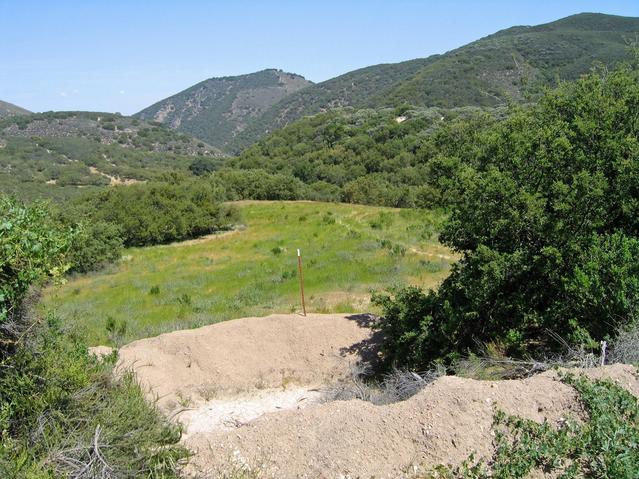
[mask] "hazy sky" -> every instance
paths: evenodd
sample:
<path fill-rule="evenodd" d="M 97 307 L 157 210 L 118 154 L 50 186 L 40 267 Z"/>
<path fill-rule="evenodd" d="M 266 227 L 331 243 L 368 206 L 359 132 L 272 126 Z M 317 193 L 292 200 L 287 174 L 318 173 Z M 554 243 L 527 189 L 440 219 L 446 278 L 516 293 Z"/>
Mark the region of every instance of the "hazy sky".
<path fill-rule="evenodd" d="M 279 68 L 300 74 L 313 81 L 321 81 L 357 68 L 379 63 L 394 62 L 441 53 L 506 27 L 543 23 L 576 13 L 588 11 L 639 17 L 639 0 L 574 1 L 570 0 L 417 1 L 413 0 L 377 1 L 334 0 L 310 1 L 223 1 L 61 0 L 38 1 L 22 0 L 0 0 L 0 21 L 2 36 L 0 47 L 0 98 L 35 111 L 58 110 L 83 110 L 116 111 L 129 114 L 209 77 L 248 73 L 266 68 Z"/>

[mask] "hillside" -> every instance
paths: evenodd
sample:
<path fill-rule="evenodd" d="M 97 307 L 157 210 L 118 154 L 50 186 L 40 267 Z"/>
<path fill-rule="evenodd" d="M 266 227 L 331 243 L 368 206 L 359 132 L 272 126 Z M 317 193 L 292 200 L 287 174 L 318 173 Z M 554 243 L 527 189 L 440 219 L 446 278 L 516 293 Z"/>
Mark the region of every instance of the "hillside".
<path fill-rule="evenodd" d="M 13 104 L 6 102 L 0 100 L 0 119 L 15 115 L 25 115 L 30 113 L 29 111 Z"/>
<path fill-rule="evenodd" d="M 79 193 L 82 188 L 151 180 L 173 170 L 186 171 L 196 157 L 216 157 L 220 155 L 218 150 L 186 134 L 176 132 L 160 125 L 116 114 L 92 112 L 49 112 L 16 116 L 0 120 L 0 190 L 23 198 L 46 197 L 51 198 L 66 197 Z"/>
<path fill-rule="evenodd" d="M 225 149 L 231 140 L 248 125 L 251 120 L 259 116 L 270 107 L 288 95 L 310 85 L 309 81 L 298 75 L 284 72 L 280 70 L 269 69 L 254 73 L 230 77 L 210 78 L 143 110 L 136 115 L 139 119 L 152 120 L 163 123 L 176 130 L 187 132 L 220 148 Z"/>
<path fill-rule="evenodd" d="M 441 206 L 446 201 L 444 191 L 448 188 L 437 180 L 451 167 L 441 158 L 458 158 L 472 165 L 482 137 L 505 112 L 498 108 L 485 109 L 474 107 L 448 109 L 434 108 L 365 109 L 342 108 L 302 118 L 267 135 L 236 157 L 230 158 L 224 163 L 227 167 L 242 170 L 254 170 L 292 177 L 308 186 L 307 198 L 328 201 L 339 201 L 400 207 L 426 207 Z"/>
<path fill-rule="evenodd" d="M 448 53 L 419 71 L 416 75 L 393 90 L 373 97 L 369 103 L 376 105 L 392 104 L 406 102 L 415 105 L 430 105 L 448 107 L 469 105 L 492 106 L 512 100 L 520 101 L 535 97 L 544 86 L 555 84 L 557 79 L 572 80 L 587 72 L 598 62 L 611 66 L 629 57 L 629 42 L 639 30 L 639 18 L 629 18 L 598 14 L 579 14 L 546 24 L 532 27 L 515 27 L 501 31 Z"/>
<path fill-rule="evenodd" d="M 308 87 L 283 99 L 254 120 L 232 143 L 233 149 L 238 150 L 250 145 L 266 133 L 302 117 L 336 107 L 393 107 L 405 103 L 420 107 L 497 106 L 512 100 L 519 101 L 534 99 L 544 86 L 553 85 L 557 79 L 570 80 L 589 71 L 597 61 L 610 66 L 629 57 L 629 42 L 639 30 L 639 19 L 600 14 L 583 13 L 543 25 L 514 27 L 496 33 L 444 54 L 393 64 L 383 64 L 360 69 Z"/>

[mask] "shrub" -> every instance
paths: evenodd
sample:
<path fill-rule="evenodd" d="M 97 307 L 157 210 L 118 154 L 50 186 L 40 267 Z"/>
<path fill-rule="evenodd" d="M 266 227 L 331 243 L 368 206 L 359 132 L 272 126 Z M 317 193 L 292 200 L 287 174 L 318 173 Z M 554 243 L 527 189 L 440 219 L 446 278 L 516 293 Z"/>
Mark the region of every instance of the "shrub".
<path fill-rule="evenodd" d="M 608 362 L 613 363 L 618 363 L 633 364 L 639 367 L 639 329 L 635 323 L 629 327 L 619 332 L 617 336 L 612 340 Z"/>
<path fill-rule="evenodd" d="M 119 344 L 122 339 L 126 334 L 127 328 L 127 324 L 125 320 L 116 321 L 113 317 L 109 316 L 106 321 L 105 328 L 112 343 Z"/>
<path fill-rule="evenodd" d="M 459 477 L 471 479 L 496 478 L 523 478 L 538 470 L 560 477 L 611 478 L 634 478 L 639 468 L 639 456 L 636 452 L 636 446 L 639 439 L 639 403 L 636 397 L 620 386 L 609 380 L 591 381 L 582 377 L 567 376 L 563 380 L 574 387 L 587 415 L 586 421 L 582 423 L 570 418 L 558 428 L 547 422 L 540 424 L 534 421 L 498 412 L 495 417 L 496 437 L 496 453 L 489 463 L 482 461 L 475 464 L 471 457 L 463 466 L 449 474 L 443 473 L 438 477 Z"/>
<path fill-rule="evenodd" d="M 241 199 L 264 200 L 295 200 L 308 198 L 307 187 L 295 177 L 283 174 L 273 174 L 256 168 L 255 170 L 222 170 L 215 173 L 212 177 L 213 184 L 222 187 L 227 191 L 228 199 L 237 200 Z"/>
<path fill-rule="evenodd" d="M 198 176 L 202 176 L 211 173 L 219 168 L 219 161 L 209 158 L 204 157 L 200 157 L 193 161 L 189 167 L 189 169 L 194 175 Z M 204 143 L 200 143 L 197 147 L 204 147 Z"/>
<path fill-rule="evenodd" d="M 70 264 L 70 271 L 83 273 L 99 269 L 107 264 L 117 261 L 121 256 L 123 244 L 119 227 L 114 224 L 101 221 L 89 222 L 85 222 L 81 222 L 74 237 L 67 257 Z"/>
<path fill-rule="evenodd" d="M 48 325 L 34 329 L 32 338 L 3 363 L 3 373 L 0 377 L 0 477 L 127 477 L 178 478 L 178 464 L 187 457 L 187 451 L 178 445 L 180 429 L 168 423 L 156 409 L 146 401 L 132 373 L 126 373 L 114 380 L 112 374 L 114 356 L 101 361 L 88 354 L 86 347 L 72 334 L 61 330 L 52 316 Z"/>
<path fill-rule="evenodd" d="M 224 193 L 208 182 L 187 181 L 175 177 L 173 183 L 154 183 L 115 187 L 86 196 L 76 204 L 81 215 L 88 220 L 110 223 L 119 229 L 125 246 L 140 246 L 164 243 L 192 238 L 228 228 L 237 220 L 237 214 L 234 208 L 221 203 Z"/>
<path fill-rule="evenodd" d="M 64 257 L 73 239 L 71 230 L 63 229 L 52 221 L 50 212 L 44 204 L 37 203 L 28 207 L 6 197 L 0 197 L 0 344 L 5 344 L 3 334 L 16 334 L 21 327 L 18 323 L 21 311 L 21 304 L 31 286 L 45 278 L 61 276 L 69 267 Z M 3 351 L 0 346 L 0 358 Z"/>
<path fill-rule="evenodd" d="M 509 355 L 536 355 L 564 347 L 554 339 L 559 336 L 573 346 L 580 345 L 594 349 L 617 330 L 637 320 L 639 293 L 639 191 L 635 186 L 639 181 L 639 142 L 632 112 L 639 108 L 639 85 L 636 72 L 623 69 L 613 73 L 594 73 L 572 84 L 566 84 L 546 95 L 537 106 L 516 112 L 496 126 L 475 161 L 459 173 L 452 213 L 439 239 L 463 256 L 436 293 L 411 289 L 378 299 L 385 312 L 380 326 L 389 333 L 387 351 L 389 359 L 422 367 L 437 359 L 452 363 L 456 358 L 492 343 Z M 406 356 L 390 351 L 394 344 L 402 348 Z"/>
<path fill-rule="evenodd" d="M 64 254 L 73 240 L 73 235 L 52 218 L 49 210 L 41 204 L 26 207 L 3 197 L 0 201 L 0 249 L 1 253 L 0 274 L 0 325 L 4 333 L 0 337 L 0 452 L 0 477 L 177 477 L 178 462 L 187 456 L 186 451 L 178 445 L 180 430 L 166 422 L 154 408 L 148 405 L 137 383 L 130 373 L 115 381 L 112 375 L 113 359 L 102 362 L 91 356 L 72 331 L 62 331 L 54 316 L 49 316 L 46 325 L 41 325 L 34 313 L 22 314 L 27 290 L 44 278 L 61 275 L 65 270 Z M 124 333 L 124 326 L 112 320 L 107 322 L 107 328 L 117 334 Z M 22 322 L 16 327 L 16 317 Z"/>

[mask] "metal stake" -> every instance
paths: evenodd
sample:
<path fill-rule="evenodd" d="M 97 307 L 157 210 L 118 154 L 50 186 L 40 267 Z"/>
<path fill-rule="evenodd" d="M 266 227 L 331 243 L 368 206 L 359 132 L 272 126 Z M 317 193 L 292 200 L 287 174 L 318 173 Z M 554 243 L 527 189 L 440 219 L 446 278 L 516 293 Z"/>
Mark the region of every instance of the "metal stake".
<path fill-rule="evenodd" d="M 298 268 L 300 277 L 300 279 L 301 301 L 303 310 L 303 315 L 306 316 L 305 300 L 304 291 L 304 283 L 303 276 L 302 259 L 300 249 L 297 249 L 298 264 Z"/>

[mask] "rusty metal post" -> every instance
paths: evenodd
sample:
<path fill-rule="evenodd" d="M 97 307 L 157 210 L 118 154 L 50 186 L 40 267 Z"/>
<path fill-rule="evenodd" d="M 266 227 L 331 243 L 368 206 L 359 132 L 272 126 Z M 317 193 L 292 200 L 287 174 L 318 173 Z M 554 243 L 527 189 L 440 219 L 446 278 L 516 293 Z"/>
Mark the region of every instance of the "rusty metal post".
<path fill-rule="evenodd" d="M 304 289 L 303 270 L 302 265 L 302 259 L 300 249 L 297 249 L 298 264 L 298 268 L 300 277 L 300 282 L 301 300 L 303 311 L 303 315 L 306 316 L 305 300 Z"/>

